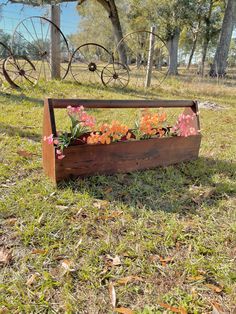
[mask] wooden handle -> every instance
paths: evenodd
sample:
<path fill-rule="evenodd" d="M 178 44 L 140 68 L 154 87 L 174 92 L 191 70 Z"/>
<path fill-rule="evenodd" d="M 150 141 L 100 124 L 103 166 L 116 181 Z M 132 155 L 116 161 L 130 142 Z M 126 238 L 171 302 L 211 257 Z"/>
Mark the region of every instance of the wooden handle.
<path fill-rule="evenodd" d="M 67 106 L 83 106 L 86 108 L 161 108 L 159 107 L 168 108 L 172 108 L 191 107 L 195 105 L 195 101 L 185 100 L 104 100 L 82 99 L 48 99 L 48 102 L 55 108 L 67 108 Z"/>
<path fill-rule="evenodd" d="M 43 136 L 52 134 L 56 137 L 56 125 L 55 121 L 54 108 L 60 109 L 64 109 L 70 106 L 76 107 L 80 106 L 84 106 L 86 108 L 185 108 L 184 114 L 189 114 L 198 113 L 198 107 L 196 101 L 184 100 L 103 100 L 81 99 L 46 99 L 44 105 L 44 117 L 43 132 Z M 196 115 L 193 122 L 193 125 L 198 131 L 200 127 L 198 114 Z"/>

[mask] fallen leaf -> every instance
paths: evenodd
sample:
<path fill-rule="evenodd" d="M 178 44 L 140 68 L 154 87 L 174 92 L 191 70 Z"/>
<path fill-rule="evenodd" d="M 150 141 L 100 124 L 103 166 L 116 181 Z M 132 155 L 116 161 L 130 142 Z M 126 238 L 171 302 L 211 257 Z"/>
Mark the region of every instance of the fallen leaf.
<path fill-rule="evenodd" d="M 60 205 L 56 205 L 56 208 L 60 210 L 65 210 L 69 208 L 69 206 Z"/>
<path fill-rule="evenodd" d="M 6 265 L 6 264 L 10 263 L 10 262 L 12 259 L 12 253 L 11 251 L 4 248 L 0 248 L 0 264 Z"/>
<path fill-rule="evenodd" d="M 196 276 L 192 276 L 187 278 L 187 280 L 192 281 L 198 281 L 203 280 L 206 278 L 204 276 L 200 275 Z"/>
<path fill-rule="evenodd" d="M 173 258 L 170 257 L 164 258 L 160 257 L 159 259 L 163 267 L 164 267 L 168 264 L 166 263 L 169 263 L 173 261 Z"/>
<path fill-rule="evenodd" d="M 222 292 L 223 288 L 222 286 L 218 286 L 211 284 L 206 284 L 204 285 L 213 291 L 217 293 L 218 293 Z"/>
<path fill-rule="evenodd" d="M 136 276 L 131 276 L 133 275 L 125 277 L 124 277 L 117 280 L 116 284 L 123 285 L 125 285 L 130 282 L 139 281 L 144 281 L 143 278 Z"/>
<path fill-rule="evenodd" d="M 108 220 L 116 218 L 122 215 L 123 213 L 123 211 L 117 211 L 115 212 L 114 212 L 109 215 L 102 215 L 97 217 L 98 220 Z"/>
<path fill-rule="evenodd" d="M 38 222 L 39 224 L 43 224 L 45 221 L 45 217 L 46 219 L 45 214 L 46 213 L 42 213 L 40 217 L 38 218 Z"/>
<path fill-rule="evenodd" d="M 72 272 L 76 271 L 75 265 L 73 261 L 68 259 L 66 259 L 62 261 L 61 266 L 64 268 L 65 272 Z"/>
<path fill-rule="evenodd" d="M 113 189 L 112 188 L 112 187 L 108 188 L 103 192 L 106 194 L 107 194 L 111 193 Z"/>
<path fill-rule="evenodd" d="M 30 152 L 23 150 L 18 150 L 17 153 L 19 156 L 26 158 L 31 158 L 34 154 Z"/>
<path fill-rule="evenodd" d="M 160 256 L 158 255 L 151 255 L 150 254 L 149 259 L 151 262 L 155 262 L 160 260 Z"/>
<path fill-rule="evenodd" d="M 188 257 L 191 253 L 192 249 L 192 245 L 190 244 L 188 247 L 187 251 L 187 255 Z"/>
<path fill-rule="evenodd" d="M 126 314 L 134 314 L 134 311 L 130 309 L 122 307 L 118 308 L 116 308 L 113 310 L 119 313 Z"/>
<path fill-rule="evenodd" d="M 59 260 L 64 260 L 68 258 L 68 256 L 61 254 L 57 255 L 53 258 L 56 260 L 61 261 Z"/>
<path fill-rule="evenodd" d="M 76 249 L 80 246 L 82 242 L 82 238 L 81 237 L 75 247 Z"/>
<path fill-rule="evenodd" d="M 27 279 L 26 285 L 29 286 L 33 284 L 35 282 L 39 275 L 38 273 L 34 273 L 36 274 L 32 274 L 28 280 Z"/>
<path fill-rule="evenodd" d="M 17 218 L 9 218 L 5 220 L 5 224 L 9 225 L 13 225 L 17 222 Z"/>
<path fill-rule="evenodd" d="M 187 311 L 183 308 L 177 308 L 164 303 L 159 303 L 160 306 L 171 311 L 175 313 L 187 314 Z"/>
<path fill-rule="evenodd" d="M 8 310 L 9 309 L 4 306 L 3 305 L 0 309 L 0 314 L 8 314 L 11 312 Z"/>
<path fill-rule="evenodd" d="M 110 255 L 106 255 L 105 257 L 105 261 L 106 265 L 110 267 L 114 266 L 118 266 L 121 265 L 121 261 L 119 256 L 116 255 L 114 258 L 111 256 Z"/>
<path fill-rule="evenodd" d="M 45 249 L 33 249 L 31 252 L 31 254 L 41 254 L 42 255 L 47 253 L 49 251 Z"/>
<path fill-rule="evenodd" d="M 108 287 L 109 291 L 110 300 L 113 307 L 115 308 L 116 304 L 116 294 L 114 286 L 115 285 L 111 282 L 110 282 Z"/>
<path fill-rule="evenodd" d="M 105 209 L 109 206 L 109 202 L 105 200 L 101 200 L 97 199 L 93 204 L 93 206 L 99 209 Z"/>
<path fill-rule="evenodd" d="M 212 302 L 213 309 L 212 310 L 212 314 L 224 314 L 225 313 L 221 306 L 217 303 L 216 302 Z"/>
<path fill-rule="evenodd" d="M 33 129 L 35 127 L 33 126 L 24 126 L 21 128 L 26 129 Z"/>
<path fill-rule="evenodd" d="M 209 198 L 215 193 L 216 189 L 217 188 L 212 188 L 207 190 L 200 196 L 203 197 L 204 199 Z"/>

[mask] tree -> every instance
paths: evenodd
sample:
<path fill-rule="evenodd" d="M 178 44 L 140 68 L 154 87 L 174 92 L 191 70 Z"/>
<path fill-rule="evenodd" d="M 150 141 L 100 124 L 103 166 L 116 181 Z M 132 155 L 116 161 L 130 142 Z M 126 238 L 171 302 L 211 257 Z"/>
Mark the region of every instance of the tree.
<path fill-rule="evenodd" d="M 230 46 L 233 30 L 236 18 L 236 1 L 234 0 L 228 0 L 227 6 L 225 12 L 221 30 L 220 37 L 215 54 L 213 63 L 210 70 L 210 76 L 214 77 L 217 76 L 221 77 L 225 76 L 226 72 L 227 62 Z"/>
<path fill-rule="evenodd" d="M 189 22 L 193 14 L 195 1 L 183 0 L 172 0 L 168 1 L 162 0 L 155 1 L 149 0 L 149 4 L 150 8 L 154 11 L 158 31 L 167 43 L 168 48 L 170 57 L 169 72 L 170 75 L 178 75 L 178 56 L 179 42 L 181 31 L 185 25 Z"/>
<path fill-rule="evenodd" d="M 80 13 L 80 20 L 78 30 L 77 32 L 70 35 L 69 38 L 70 42 L 72 43 L 74 48 L 76 48 L 85 43 L 94 42 L 101 45 L 105 47 L 110 51 L 112 51 L 114 47 L 114 41 L 115 43 L 114 36 L 112 26 L 110 22 L 107 18 L 107 14 L 104 10 L 100 10 L 100 4 L 96 1 L 89 1 L 79 9 Z"/>
<path fill-rule="evenodd" d="M 112 25 L 115 39 L 117 44 L 122 40 L 123 36 L 123 34 L 120 21 L 117 7 L 115 3 L 115 0 L 95 0 L 99 3 L 100 3 L 107 13 Z M 123 64 L 127 64 L 126 52 L 124 44 L 121 43 L 121 45 L 119 45 L 119 56 Z M 87 0 L 80 0 L 77 5 L 80 5 L 85 2 L 87 2 Z"/>

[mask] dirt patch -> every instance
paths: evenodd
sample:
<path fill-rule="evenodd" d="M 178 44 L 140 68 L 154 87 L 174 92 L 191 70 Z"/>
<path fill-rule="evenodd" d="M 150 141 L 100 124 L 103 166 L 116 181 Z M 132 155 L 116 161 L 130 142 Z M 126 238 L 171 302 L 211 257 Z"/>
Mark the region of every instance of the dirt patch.
<path fill-rule="evenodd" d="M 198 102 L 198 105 L 200 109 L 204 108 L 202 109 L 215 110 L 222 110 L 227 109 L 227 108 L 223 106 L 213 102 L 207 101 L 203 101 L 205 102 Z"/>

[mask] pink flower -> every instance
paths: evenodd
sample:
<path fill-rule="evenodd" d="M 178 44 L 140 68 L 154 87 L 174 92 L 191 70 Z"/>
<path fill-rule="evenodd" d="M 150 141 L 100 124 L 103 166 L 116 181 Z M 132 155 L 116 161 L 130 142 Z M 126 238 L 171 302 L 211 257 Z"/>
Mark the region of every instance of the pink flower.
<path fill-rule="evenodd" d="M 87 114 L 83 106 L 78 107 L 74 107 L 68 106 L 67 109 L 68 115 L 71 116 L 72 116 L 82 124 L 82 126 L 87 127 L 93 128 L 95 125 L 95 118 L 92 116 Z"/>
<path fill-rule="evenodd" d="M 48 144 L 53 144 L 53 134 L 49 135 L 51 136 L 48 136 L 47 140 L 48 142 Z"/>
<path fill-rule="evenodd" d="M 61 149 L 57 149 L 56 151 L 57 157 L 57 159 L 61 160 L 62 159 L 66 156 L 64 154 L 63 156 L 63 151 Z"/>
<path fill-rule="evenodd" d="M 58 143 L 60 142 L 56 139 L 52 142 L 56 145 L 60 144 Z"/>
<path fill-rule="evenodd" d="M 197 132 L 195 128 L 191 126 L 191 121 L 193 120 L 194 116 L 195 115 L 190 115 L 180 114 L 177 121 L 176 125 L 173 128 L 174 132 L 176 132 L 178 136 L 182 136 L 187 137 L 191 135 L 197 135 Z"/>
<path fill-rule="evenodd" d="M 53 144 L 53 134 L 49 135 L 48 137 L 46 136 L 44 136 L 43 140 L 48 142 L 49 145 Z"/>

